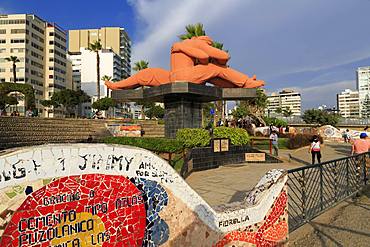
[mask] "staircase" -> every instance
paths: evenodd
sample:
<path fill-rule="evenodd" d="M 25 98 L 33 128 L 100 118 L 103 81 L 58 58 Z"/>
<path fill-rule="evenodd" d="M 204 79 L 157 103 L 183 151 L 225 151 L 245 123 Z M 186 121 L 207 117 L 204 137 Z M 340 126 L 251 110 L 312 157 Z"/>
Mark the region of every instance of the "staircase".
<path fill-rule="evenodd" d="M 140 124 L 144 133 L 143 137 L 164 137 L 165 132 L 164 128 L 164 124 L 158 124 L 158 122 L 157 121 L 153 121 L 148 120 L 144 121 L 138 121 L 138 124 Z"/>
<path fill-rule="evenodd" d="M 24 146 L 45 144 L 46 143 L 71 143 L 86 142 L 90 135 L 94 142 L 106 136 L 110 136 L 110 132 L 106 129 L 104 121 L 98 120 L 73 119 L 41 118 L 10 117 L 0 117 L 0 150 L 10 148 Z"/>

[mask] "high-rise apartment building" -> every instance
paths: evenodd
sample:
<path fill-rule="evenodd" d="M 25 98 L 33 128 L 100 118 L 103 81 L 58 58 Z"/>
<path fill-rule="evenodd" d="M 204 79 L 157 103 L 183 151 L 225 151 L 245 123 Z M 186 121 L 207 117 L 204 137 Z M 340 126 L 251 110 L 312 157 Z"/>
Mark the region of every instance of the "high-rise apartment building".
<path fill-rule="evenodd" d="M 370 66 L 366 67 L 359 67 L 356 74 L 357 76 L 357 89 L 359 93 L 360 117 L 365 116 L 369 116 L 370 114 L 369 103 L 370 105 Z"/>
<path fill-rule="evenodd" d="M 69 52 L 68 57 L 72 64 L 72 72 L 74 88 L 75 87 L 82 90 L 88 94 L 92 98 L 92 103 L 97 100 L 97 87 L 96 78 L 97 80 L 96 54 L 86 48 L 80 48 L 80 52 Z M 121 58 L 115 53 L 110 49 L 103 49 L 99 51 L 100 61 L 100 77 L 106 76 L 111 77 L 111 80 L 119 80 L 121 77 Z M 104 81 L 100 79 L 100 98 L 106 97 L 110 97 L 111 91 L 104 85 Z M 83 106 L 87 109 L 83 109 L 81 113 L 83 115 L 87 115 L 90 110 L 90 106 L 86 104 Z"/>
<path fill-rule="evenodd" d="M 301 114 L 301 97 L 300 93 L 290 89 L 283 89 L 281 92 L 277 93 L 273 93 L 269 96 L 268 97 L 268 104 L 267 111 L 271 113 L 274 113 L 279 108 L 283 110 L 288 109 L 292 111 L 292 115 L 295 116 L 300 116 Z"/>
<path fill-rule="evenodd" d="M 121 74 L 120 79 L 129 77 L 131 72 L 131 42 L 129 37 L 127 33 L 123 28 L 117 27 L 103 27 L 99 29 L 94 29 L 72 30 L 69 31 L 69 52 L 74 53 L 80 52 L 80 48 L 88 48 L 90 43 L 92 43 L 97 40 L 101 41 L 103 49 L 110 49 L 120 57 L 121 61 Z"/>
<path fill-rule="evenodd" d="M 15 56 L 21 61 L 17 63 L 17 83 L 26 83 L 32 85 L 35 90 L 36 102 L 36 107 L 43 116 L 54 116 L 63 114 L 62 109 L 56 109 L 50 114 L 44 111 L 44 107 L 40 104 L 40 100 L 46 99 L 50 99 L 53 93 L 66 87 L 68 83 L 66 75 L 66 32 L 55 24 L 46 22 L 35 15 L 29 14 L 13 14 L 9 15 L 0 15 L 0 82 L 13 82 L 12 63 L 5 60 L 6 57 Z M 21 114 L 24 114 L 24 107 L 17 107 Z M 24 102 L 20 102 L 20 106 L 24 106 Z"/>
<path fill-rule="evenodd" d="M 359 93 L 358 91 L 353 91 L 349 89 L 345 89 L 344 91 L 339 94 L 337 94 L 337 108 L 342 117 L 347 118 L 358 118 L 360 115 Z"/>

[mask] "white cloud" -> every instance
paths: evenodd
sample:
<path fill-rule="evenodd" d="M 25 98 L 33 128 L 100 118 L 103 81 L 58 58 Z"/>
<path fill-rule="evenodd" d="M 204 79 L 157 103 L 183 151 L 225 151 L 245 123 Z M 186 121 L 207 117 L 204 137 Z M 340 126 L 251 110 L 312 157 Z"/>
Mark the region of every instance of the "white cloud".
<path fill-rule="evenodd" d="M 336 99 L 336 95 L 340 93 L 346 89 L 350 89 L 354 90 L 356 85 L 355 82 L 356 81 L 348 80 L 345 81 L 341 81 L 322 85 L 309 87 L 300 87 L 292 88 L 302 93 L 301 94 L 302 100 L 304 102 L 303 107 L 305 109 L 309 108 L 316 107 L 323 104 L 330 106 L 335 106 Z"/>
<path fill-rule="evenodd" d="M 370 36 L 363 33 L 363 29 L 359 27 L 359 23 L 369 23 L 370 17 L 367 12 L 370 6 L 370 1 L 355 0 L 347 1 L 325 0 L 302 0 L 298 1 L 288 0 L 185 0 L 128 0 L 135 10 L 139 28 L 135 36 L 138 37 L 133 46 L 133 62 L 142 59 L 148 60 L 152 67 L 169 68 L 170 50 L 171 44 L 177 40 L 177 35 L 183 33 L 185 25 L 200 22 L 204 24 L 206 31 L 213 39 L 224 43 L 225 48 L 229 50 L 231 56 L 230 65 L 235 68 L 249 75 L 257 73 L 257 78 L 276 78 L 281 75 L 285 75 L 303 71 L 318 70 L 352 62 L 368 57 L 370 53 Z M 321 92 L 325 91 L 332 96 L 331 105 L 335 103 L 335 94 L 326 89 L 319 91 L 323 101 L 327 99 L 328 95 L 324 96 Z M 300 82 L 302 78 L 297 78 L 297 85 L 308 94 L 311 83 L 304 85 Z M 268 81 L 268 88 L 278 88 L 283 81 Z M 334 81 L 338 78 L 329 79 L 330 73 L 322 76 L 318 76 L 315 80 L 325 77 L 326 81 Z M 313 103 L 310 97 L 304 97 L 306 101 Z"/>

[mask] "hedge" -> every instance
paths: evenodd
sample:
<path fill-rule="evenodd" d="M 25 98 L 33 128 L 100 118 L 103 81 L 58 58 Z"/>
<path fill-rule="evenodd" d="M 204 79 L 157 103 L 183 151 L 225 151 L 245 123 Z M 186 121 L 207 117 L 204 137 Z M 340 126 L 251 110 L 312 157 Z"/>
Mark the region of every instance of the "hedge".
<path fill-rule="evenodd" d="M 249 143 L 250 139 L 248 132 L 244 129 L 239 128 L 219 127 L 218 127 L 214 129 L 214 138 L 229 138 L 231 142 L 232 145 L 244 145 Z"/>
<path fill-rule="evenodd" d="M 182 143 L 185 148 L 189 148 L 209 146 L 211 138 L 208 131 L 204 129 L 194 129 L 186 128 L 178 130 L 176 137 L 177 140 Z M 249 143 L 250 138 L 246 130 L 238 128 L 220 127 L 214 128 L 213 137 L 216 138 L 227 138 L 231 140 L 231 145 L 244 145 Z"/>
<path fill-rule="evenodd" d="M 185 128 L 177 131 L 176 136 L 176 140 L 180 142 L 186 148 L 202 147 L 210 145 L 209 144 L 211 139 L 208 131 L 204 129 L 196 128 Z"/>
<path fill-rule="evenodd" d="M 108 138 L 104 138 L 103 142 L 105 143 L 112 144 L 117 144 L 134 146 L 146 149 L 155 152 L 166 152 L 171 153 L 178 152 L 183 150 L 183 146 L 181 142 L 178 141 L 173 139 L 159 138 L 155 138 L 135 137 L 106 137 Z"/>
<path fill-rule="evenodd" d="M 310 145 L 312 141 L 314 135 L 312 134 L 293 134 L 295 135 L 290 135 L 289 138 L 287 145 L 289 149 L 294 149 Z M 319 138 L 319 139 L 321 143 L 323 143 L 323 139 L 320 135 Z"/>

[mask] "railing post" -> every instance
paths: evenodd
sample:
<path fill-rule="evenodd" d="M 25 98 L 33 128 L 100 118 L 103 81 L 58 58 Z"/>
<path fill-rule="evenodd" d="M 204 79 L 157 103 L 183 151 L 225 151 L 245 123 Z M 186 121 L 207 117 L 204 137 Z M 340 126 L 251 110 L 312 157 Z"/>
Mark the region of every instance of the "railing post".
<path fill-rule="evenodd" d="M 338 175 L 337 170 L 337 161 L 334 161 L 334 169 L 333 173 L 334 177 L 334 197 L 335 197 L 334 199 L 337 203 L 338 199 L 338 182 L 337 173 Z"/>
<path fill-rule="evenodd" d="M 349 175 L 350 177 L 349 170 L 349 159 L 351 158 L 347 158 L 346 161 L 346 184 L 347 182 L 346 191 L 346 195 L 349 195 L 350 193 L 350 182 L 349 182 L 350 180 Z"/>
<path fill-rule="evenodd" d="M 302 170 L 302 175 L 300 183 L 301 183 L 302 191 L 302 212 L 303 220 L 306 221 L 306 196 L 305 179 L 305 169 Z"/>
<path fill-rule="evenodd" d="M 320 172 L 320 207 L 322 211 L 323 209 L 323 166 L 321 165 L 319 166 Z"/>
<path fill-rule="evenodd" d="M 364 184 L 366 187 L 367 183 L 367 163 L 368 157 L 370 153 L 369 152 L 365 154 L 364 155 L 363 170 L 364 176 L 363 181 L 364 179 Z"/>

